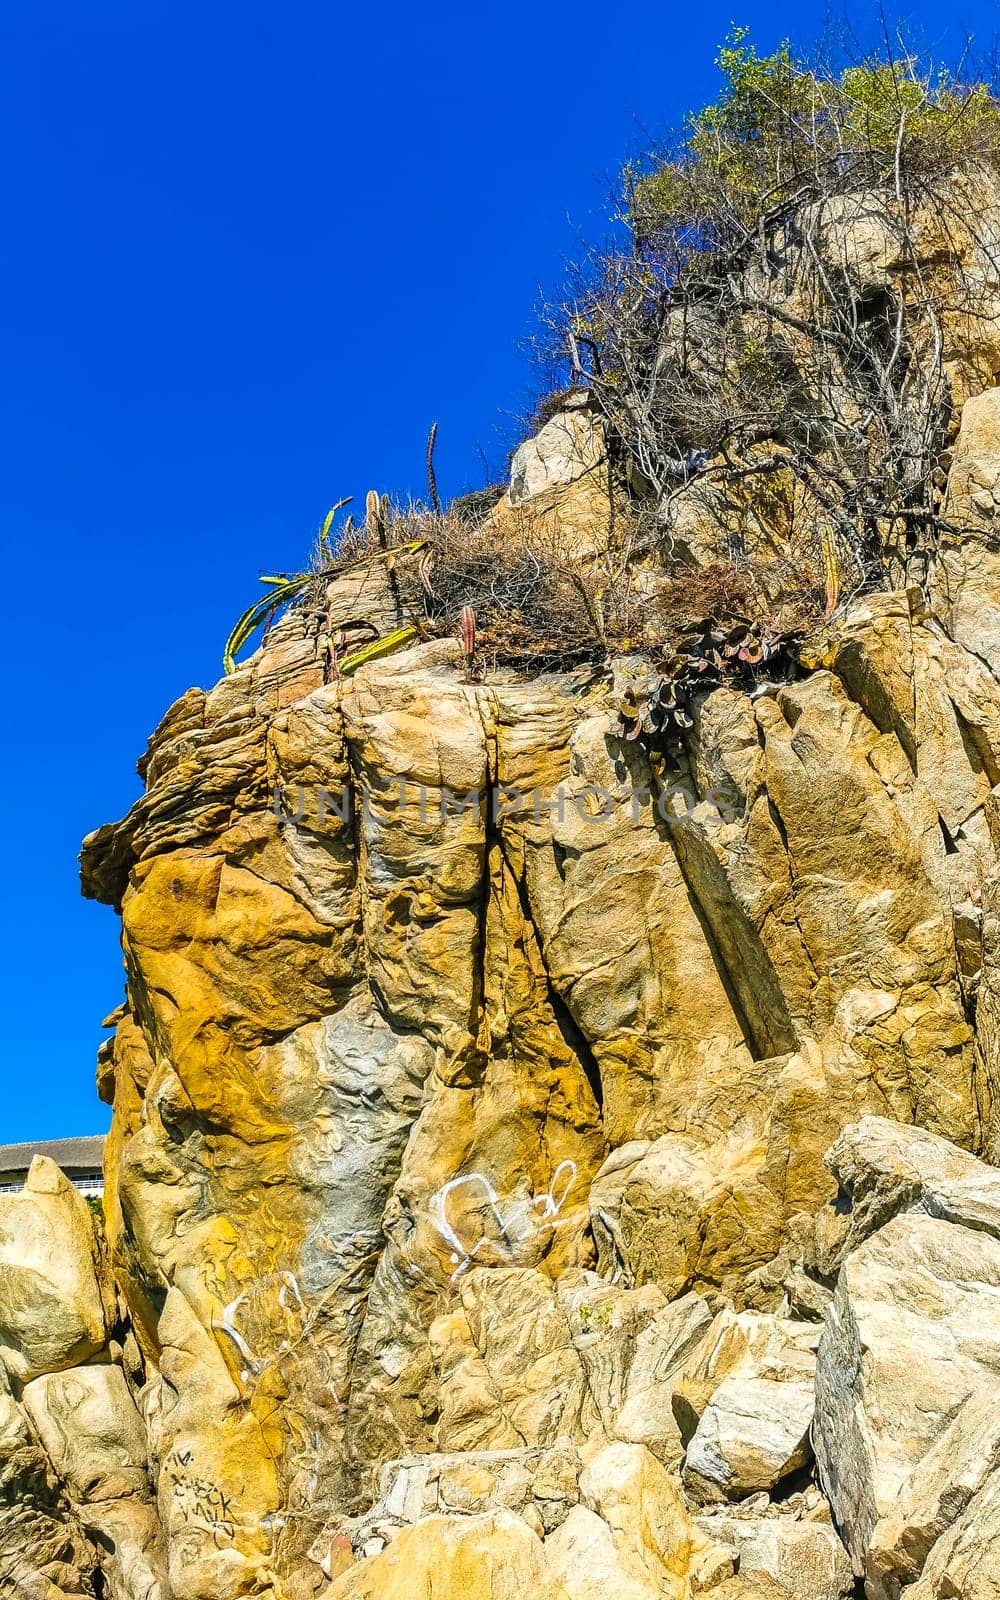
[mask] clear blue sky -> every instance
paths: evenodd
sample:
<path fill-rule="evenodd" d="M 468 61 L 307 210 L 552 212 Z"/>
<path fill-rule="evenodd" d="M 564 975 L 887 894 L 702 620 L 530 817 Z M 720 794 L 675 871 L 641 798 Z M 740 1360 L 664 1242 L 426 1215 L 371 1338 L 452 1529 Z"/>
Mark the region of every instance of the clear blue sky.
<path fill-rule="evenodd" d="M 431 418 L 440 420 L 439 475 L 446 494 L 481 482 L 480 448 L 498 465 L 536 380 L 518 345 L 530 331 L 539 287 L 554 284 L 579 235 L 601 236 L 606 179 L 642 138 L 715 93 L 714 52 L 734 16 L 767 48 L 787 33 L 806 43 L 822 29 L 825 5 L 702 3 L 435 5 L 198 0 L 8 0 L 0 6 L 0 135 L 5 167 L 0 238 L 0 346 L 3 352 L 0 501 L 5 550 L 6 693 L 3 853 L 8 908 L 3 927 L 0 1141 L 103 1129 L 109 1115 L 93 1095 L 93 1065 L 101 1018 L 120 1001 L 123 983 L 114 913 L 79 899 L 75 853 L 86 830 L 123 814 L 139 790 L 133 766 L 161 712 L 189 685 L 214 682 L 227 626 L 256 594 L 258 572 L 300 566 L 324 508 L 343 493 L 423 491 L 423 444 Z M 915 4 L 906 9 L 928 45 L 949 52 L 968 30 L 988 44 L 996 8 L 973 0 L 961 7 Z M 856 27 L 871 36 L 875 10 L 858 9 Z"/>

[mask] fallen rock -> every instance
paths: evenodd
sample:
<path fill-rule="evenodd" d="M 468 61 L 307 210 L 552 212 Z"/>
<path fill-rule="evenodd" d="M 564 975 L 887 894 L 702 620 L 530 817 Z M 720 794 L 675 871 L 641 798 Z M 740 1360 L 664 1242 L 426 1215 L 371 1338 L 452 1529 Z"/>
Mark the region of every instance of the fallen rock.
<path fill-rule="evenodd" d="M 612 1433 L 619 1439 L 646 1445 L 669 1468 L 679 1467 L 683 1454 L 683 1445 L 672 1403 L 676 1376 L 711 1325 L 711 1315 L 707 1303 L 696 1294 L 688 1294 L 670 1303 L 650 1320 L 635 1340 L 622 1403 L 612 1423 Z"/>
<path fill-rule="evenodd" d="M 576 1505 L 556 1534 L 546 1541 L 545 1552 L 551 1571 L 561 1581 L 570 1600 L 604 1600 L 613 1595 L 616 1600 L 658 1600 L 664 1592 L 658 1579 L 638 1553 L 628 1550 L 599 1515 L 582 1505 Z"/>
<path fill-rule="evenodd" d="M 764 1377 L 736 1376 L 724 1380 L 713 1392 L 688 1445 L 684 1470 L 684 1484 L 697 1500 L 739 1499 L 758 1491 L 769 1491 L 810 1461 L 812 1454 L 809 1438 L 814 1406 L 813 1382 L 778 1381 Z"/>
<path fill-rule="evenodd" d="M 793 1509 L 789 1502 L 752 1509 L 740 1507 L 701 1514 L 696 1520 L 708 1536 L 731 1552 L 742 1578 L 753 1579 L 763 1576 L 781 1584 L 797 1600 L 844 1600 L 854 1594 L 855 1584 L 850 1560 L 832 1525 L 819 1492 L 815 1489 L 796 1499 L 805 1500 L 811 1495 L 814 1504 L 808 1509 L 802 1503 Z"/>
<path fill-rule="evenodd" d="M 40 1377 L 25 1386 L 21 1401 L 40 1439 L 73 1500 L 80 1502 L 92 1502 L 148 1493 L 147 1439 L 142 1421 L 130 1395 L 120 1366 L 106 1364 L 85 1366 Z"/>
<path fill-rule="evenodd" d="M 518 1516 L 504 1510 L 488 1516 L 473 1518 L 433 1516 L 403 1530 L 395 1540 L 372 1558 L 355 1564 L 334 1581 L 323 1600 L 526 1600 L 568 1600 L 566 1589 L 549 1566 L 541 1540 Z"/>
<path fill-rule="evenodd" d="M 686 1445 L 692 1438 L 709 1403 L 720 1385 L 729 1378 L 761 1378 L 776 1382 L 811 1383 L 815 1368 L 815 1352 L 820 1334 L 819 1326 L 766 1314 L 725 1310 L 719 1312 L 688 1358 L 674 1384 L 672 1406 Z"/>
<path fill-rule="evenodd" d="M 557 1533 L 545 1541 L 545 1553 L 550 1566 L 563 1583 L 570 1600 L 654 1600 L 706 1594 L 713 1600 L 789 1600 L 790 1592 L 762 1572 L 726 1577 L 705 1591 L 683 1575 L 683 1551 L 668 1566 L 672 1569 L 661 1573 L 623 1545 L 601 1517 L 582 1505 L 575 1507 Z"/>
<path fill-rule="evenodd" d="M 826 1155 L 826 1163 L 851 1201 L 850 1228 L 838 1246 L 836 1265 L 899 1212 L 920 1212 L 1000 1238 L 1000 1171 L 935 1133 L 872 1115 L 846 1127 Z"/>
<path fill-rule="evenodd" d="M 98 1274 L 99 1260 L 93 1226 L 86 1202 L 51 1159 L 35 1157 L 22 1193 L 0 1196 L 0 1360 L 21 1383 L 89 1359 L 104 1347 L 113 1308 L 109 1290 L 103 1292 Z"/>
<path fill-rule="evenodd" d="M 580 1481 L 581 1504 L 601 1517 L 611 1530 L 622 1557 L 630 1563 L 637 1560 L 662 1595 L 679 1598 L 706 1589 L 722 1581 L 732 1570 L 732 1559 L 692 1521 L 678 1484 L 648 1450 L 640 1445 L 616 1443 L 601 1451 L 583 1471 Z"/>
<path fill-rule="evenodd" d="M 820 1479 L 858 1574 L 862 1573 L 880 1519 L 893 1516 L 903 1487 L 925 1475 L 928 1456 L 971 1395 L 996 1393 L 1000 1355 L 1000 1243 L 988 1235 L 920 1214 L 899 1214 L 845 1260 L 817 1353 L 814 1441 Z"/>

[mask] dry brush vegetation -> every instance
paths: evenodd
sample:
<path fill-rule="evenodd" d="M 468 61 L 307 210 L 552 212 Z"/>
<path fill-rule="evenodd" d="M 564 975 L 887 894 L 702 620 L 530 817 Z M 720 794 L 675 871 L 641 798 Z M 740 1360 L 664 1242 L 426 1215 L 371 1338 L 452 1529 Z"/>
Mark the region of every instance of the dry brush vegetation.
<path fill-rule="evenodd" d="M 585 390 L 601 422 L 608 455 L 610 516 L 604 547 L 582 561 L 529 514 L 493 516 L 497 488 L 441 506 L 428 438 L 428 503 L 401 507 L 371 493 L 363 520 L 324 525 L 310 571 L 279 582 L 233 634 L 238 643 L 285 600 L 315 606 L 329 577 L 365 561 L 383 563 L 398 605 L 392 644 L 423 636 L 459 633 L 473 666 L 594 668 L 630 651 L 648 656 L 651 674 L 622 706 L 630 733 L 681 730 L 692 694 L 717 682 L 792 671 L 798 638 L 864 589 L 913 581 L 949 526 L 941 505 L 947 455 L 964 393 L 994 382 L 995 371 L 961 372 L 950 357 L 955 348 L 981 353 L 987 368 L 1000 344 L 1000 103 L 989 84 L 925 65 L 904 50 L 842 67 L 799 62 L 787 45 L 762 58 L 739 29 L 719 54 L 724 91 L 669 145 L 623 173 L 615 239 L 577 267 L 567 294 L 545 312 L 549 352 L 557 347 L 573 394 Z M 334 670 L 352 670 L 387 641 L 346 642 Z M 535 425 L 558 413 L 565 392 L 556 392 Z"/>

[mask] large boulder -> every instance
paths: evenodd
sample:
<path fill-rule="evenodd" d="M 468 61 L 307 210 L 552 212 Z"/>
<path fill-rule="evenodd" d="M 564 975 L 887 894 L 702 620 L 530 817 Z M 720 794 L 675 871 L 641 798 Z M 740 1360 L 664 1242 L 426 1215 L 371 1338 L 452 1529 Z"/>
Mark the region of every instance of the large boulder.
<path fill-rule="evenodd" d="M 739 1499 L 759 1491 L 770 1491 L 812 1459 L 809 1436 L 814 1406 L 813 1382 L 784 1382 L 762 1377 L 737 1376 L 725 1380 L 716 1388 L 703 1413 L 686 1452 L 684 1484 L 700 1499 Z"/>
<path fill-rule="evenodd" d="M 88 1365 L 40 1377 L 25 1386 L 21 1401 L 40 1439 L 73 1500 L 82 1504 L 149 1493 L 148 1444 L 146 1433 L 120 1367 L 112 1364 Z"/>
<path fill-rule="evenodd" d="M 865 1569 L 868 1600 L 898 1600 L 900 1589 L 918 1579 L 932 1550 L 957 1520 L 964 1520 L 973 1501 L 1000 1470 L 1000 1417 L 992 1384 L 974 1392 L 958 1410 L 953 1420 L 904 1482 L 890 1510 L 875 1527 L 866 1556 Z"/>
<path fill-rule="evenodd" d="M 642 1445 L 619 1443 L 607 1447 L 588 1464 L 580 1478 L 581 1505 L 602 1518 L 624 1558 L 638 1564 L 661 1594 L 677 1600 L 719 1584 L 732 1570 L 732 1561 L 722 1547 L 713 1543 L 692 1520 L 678 1483 Z"/>
<path fill-rule="evenodd" d="M 920 1212 L 1000 1238 L 1000 1171 L 935 1133 L 871 1115 L 845 1128 L 826 1155 L 826 1164 L 837 1178 L 842 1193 L 850 1200 L 850 1223 L 838 1244 L 837 1257 L 843 1259 L 899 1212 Z"/>
<path fill-rule="evenodd" d="M 748 1578 L 764 1575 L 783 1585 L 796 1600 L 846 1600 L 855 1593 L 855 1580 L 850 1560 L 830 1520 L 827 1505 L 816 1488 L 777 1503 L 769 1503 L 761 1495 L 745 1506 L 716 1508 L 697 1517 L 698 1524 L 709 1537 L 730 1551 L 741 1575 Z"/>
<path fill-rule="evenodd" d="M 594 471 L 607 458 L 600 415 L 584 390 L 566 396 L 562 407 L 543 424 L 538 432 L 519 445 L 511 458 L 509 500 L 511 505 L 517 505 L 549 490 L 565 486 Z"/>
<path fill-rule="evenodd" d="M 50 1159 L 34 1158 L 22 1193 L 0 1196 L 0 1358 L 13 1377 L 23 1382 L 88 1360 L 104 1347 L 114 1315 L 114 1294 L 101 1283 L 99 1251 L 87 1203 Z"/>
<path fill-rule="evenodd" d="M 101 1364 L 45 1375 L 26 1385 L 22 1398 L 23 1406 L 62 1483 L 79 1522 L 99 1548 L 106 1552 L 102 1568 L 110 1600 L 167 1600 L 166 1571 L 160 1523 L 151 1496 L 147 1435 L 119 1365 Z"/>
<path fill-rule="evenodd" d="M 547 1563 L 542 1543 L 521 1518 L 505 1510 L 474 1518 L 433 1516 L 403 1531 L 395 1541 L 373 1559 L 352 1566 L 333 1582 L 324 1600 L 525 1600 L 568 1600 L 567 1591 Z"/>
<path fill-rule="evenodd" d="M 716 1391 L 727 1380 L 738 1378 L 811 1385 L 815 1368 L 815 1353 L 820 1331 L 816 1325 L 773 1315 L 724 1309 L 718 1313 L 693 1349 L 674 1380 L 672 1406 L 686 1444 L 691 1439 Z"/>
<path fill-rule="evenodd" d="M 811 1460 L 809 1432 L 813 1411 L 813 1381 L 818 1330 L 814 1325 L 764 1314 L 720 1312 L 694 1349 L 675 1380 L 672 1405 L 687 1447 L 683 1477 L 688 1490 L 699 1500 L 739 1499 L 772 1488 Z"/>
<path fill-rule="evenodd" d="M 560 1529 L 546 1544 L 546 1557 L 551 1569 L 561 1582 L 570 1600 L 596 1600 L 611 1594 L 624 1600 L 657 1600 L 662 1591 L 656 1578 L 644 1564 L 640 1552 L 623 1547 L 607 1523 L 597 1514 L 583 1505 L 577 1505 L 571 1511 Z"/>
<path fill-rule="evenodd" d="M 905 1591 L 906 1600 L 995 1600 L 1000 1590 L 1000 1475 L 995 1472 L 931 1552 L 920 1579 Z"/>
<path fill-rule="evenodd" d="M 1000 1243 L 991 1236 L 920 1213 L 900 1213 L 845 1260 L 819 1344 L 816 1371 L 816 1417 L 813 1436 L 820 1478 L 858 1573 L 862 1573 L 880 1520 L 894 1515 L 906 1485 L 929 1479 L 928 1458 L 969 1397 L 995 1393 L 1000 1367 Z"/>

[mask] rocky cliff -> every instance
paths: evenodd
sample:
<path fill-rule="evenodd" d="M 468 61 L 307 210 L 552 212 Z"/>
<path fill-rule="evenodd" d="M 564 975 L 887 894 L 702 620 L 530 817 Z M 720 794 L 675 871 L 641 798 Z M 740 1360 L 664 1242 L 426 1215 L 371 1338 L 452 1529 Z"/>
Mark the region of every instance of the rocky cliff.
<path fill-rule="evenodd" d="M 146 791 L 127 817 L 85 841 L 83 890 L 120 910 L 128 994 L 99 1058 L 99 1090 L 114 1108 L 104 1229 L 51 1164 L 37 1162 L 24 1195 L 0 1198 L 0 1569 L 12 1595 L 147 1600 L 483 1598 L 762 1599 L 994 1597 L 1000 1568 L 1000 1316 L 1000 550 L 1000 389 L 971 382 L 965 345 L 964 400 L 941 471 L 949 535 L 915 577 L 842 602 L 802 637 L 793 670 L 699 693 L 671 762 L 621 728 L 619 671 L 534 671 L 469 660 L 468 640 L 427 636 L 349 673 L 336 671 L 336 641 L 359 616 L 383 633 L 399 604 L 391 571 L 349 565 L 322 578 L 319 603 L 291 606 L 250 659 L 208 692 L 193 688 L 165 715 L 140 765 Z M 516 515 L 583 562 L 600 559 L 621 509 L 600 426 L 579 394 L 521 448 L 488 535 L 500 541 Z M 634 558 L 656 594 L 656 557 Z"/>

